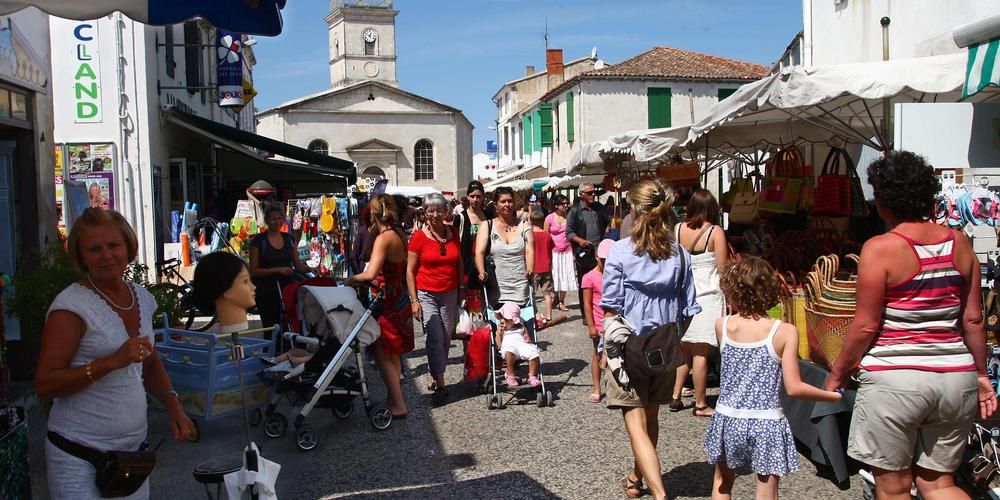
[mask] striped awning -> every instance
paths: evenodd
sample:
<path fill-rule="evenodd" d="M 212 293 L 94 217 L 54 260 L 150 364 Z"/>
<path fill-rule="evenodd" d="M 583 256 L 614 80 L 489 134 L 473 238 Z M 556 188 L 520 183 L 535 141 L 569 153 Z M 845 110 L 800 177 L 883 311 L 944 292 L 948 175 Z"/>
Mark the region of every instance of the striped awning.
<path fill-rule="evenodd" d="M 970 45 L 968 51 L 968 60 L 965 83 L 963 87 L 962 99 L 964 99 L 975 94 L 989 86 L 1000 87 L 1000 61 L 998 61 L 998 49 L 1000 49 L 1000 38 L 994 38 L 985 42 Z"/>

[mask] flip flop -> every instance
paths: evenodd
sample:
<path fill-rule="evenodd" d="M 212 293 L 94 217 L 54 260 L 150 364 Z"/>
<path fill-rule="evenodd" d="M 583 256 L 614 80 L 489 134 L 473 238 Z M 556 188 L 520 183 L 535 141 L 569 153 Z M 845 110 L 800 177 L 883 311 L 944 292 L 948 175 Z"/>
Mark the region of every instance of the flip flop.
<path fill-rule="evenodd" d="M 597 393 L 592 393 L 588 396 L 587 401 L 591 403 L 599 403 L 601 400 L 601 394 Z"/>

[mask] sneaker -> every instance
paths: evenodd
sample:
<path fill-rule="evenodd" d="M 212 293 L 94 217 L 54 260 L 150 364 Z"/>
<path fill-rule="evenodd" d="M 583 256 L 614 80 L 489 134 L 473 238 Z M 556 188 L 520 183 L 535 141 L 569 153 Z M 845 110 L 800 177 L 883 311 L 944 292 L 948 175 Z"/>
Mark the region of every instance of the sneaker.
<path fill-rule="evenodd" d="M 541 381 L 536 377 L 533 376 L 529 378 L 528 383 L 531 387 L 538 387 L 541 385 Z"/>

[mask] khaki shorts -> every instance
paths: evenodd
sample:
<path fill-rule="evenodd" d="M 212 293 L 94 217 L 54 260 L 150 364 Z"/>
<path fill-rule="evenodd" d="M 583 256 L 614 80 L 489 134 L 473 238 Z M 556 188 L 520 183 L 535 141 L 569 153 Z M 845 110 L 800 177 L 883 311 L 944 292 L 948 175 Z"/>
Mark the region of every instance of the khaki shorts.
<path fill-rule="evenodd" d="M 533 282 L 535 290 L 543 295 L 551 295 L 553 292 L 553 278 L 551 272 L 546 272 L 540 273 L 533 274 Z"/>
<path fill-rule="evenodd" d="M 631 390 L 626 392 L 617 383 L 609 370 L 604 370 L 603 383 L 607 407 L 612 409 L 621 408 L 643 407 L 652 404 L 668 404 L 672 399 L 674 384 L 676 377 L 676 370 L 670 370 L 660 377 L 646 380 L 642 383 L 637 384 L 633 381 Z"/>
<path fill-rule="evenodd" d="M 856 397 L 848 443 L 847 455 L 871 466 L 890 471 L 904 470 L 915 464 L 923 468 L 940 472 L 955 472 L 959 467 L 968 436 L 971 430 L 978 405 L 978 386 L 975 372 L 940 373 L 906 369 L 902 370 L 867 371 L 863 370 L 858 374 L 861 384 Z"/>

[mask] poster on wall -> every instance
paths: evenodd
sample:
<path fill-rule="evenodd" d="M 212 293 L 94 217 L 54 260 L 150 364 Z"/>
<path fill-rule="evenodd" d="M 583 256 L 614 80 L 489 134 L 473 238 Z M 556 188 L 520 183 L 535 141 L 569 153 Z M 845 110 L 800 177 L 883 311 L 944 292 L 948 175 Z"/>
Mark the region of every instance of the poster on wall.
<path fill-rule="evenodd" d="M 114 145 L 110 143 L 88 144 L 58 144 L 55 151 L 56 163 L 56 187 L 57 206 L 61 205 L 65 197 L 62 192 L 70 180 L 80 182 L 75 186 L 84 188 L 87 198 L 87 206 L 115 209 L 116 194 L 114 188 L 114 177 L 116 169 Z M 59 228 L 65 227 L 65 220 L 61 220 Z"/>
<path fill-rule="evenodd" d="M 64 190 L 63 152 L 62 145 L 56 145 L 54 149 L 54 174 L 55 196 L 55 201 L 57 221 L 57 230 L 62 238 L 66 238 L 66 230 L 63 210 Z"/>

